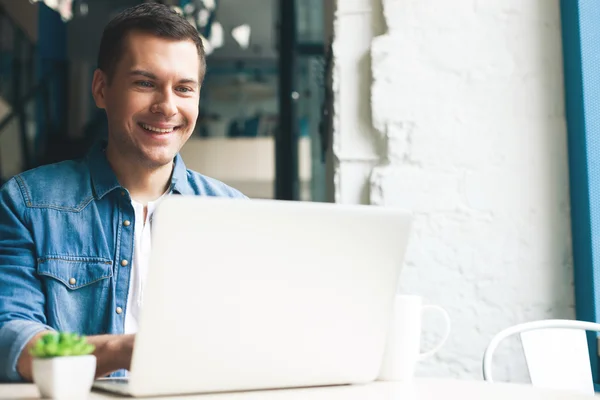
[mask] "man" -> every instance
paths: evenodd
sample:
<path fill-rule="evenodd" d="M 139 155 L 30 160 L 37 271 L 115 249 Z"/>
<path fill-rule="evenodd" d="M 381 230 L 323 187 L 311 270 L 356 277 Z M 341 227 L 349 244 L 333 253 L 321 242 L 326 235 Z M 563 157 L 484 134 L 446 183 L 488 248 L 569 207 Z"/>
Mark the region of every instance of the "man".
<path fill-rule="evenodd" d="M 59 163 L 28 171 L 13 178 L 0 191 L 0 381 L 31 380 L 31 357 L 28 350 L 38 338 L 49 331 L 67 331 L 88 335 L 90 342 L 96 346 L 97 376 L 120 375 L 129 368 L 148 263 L 152 212 L 162 197 L 171 194 L 220 196 L 245 198 L 241 193 L 222 183 L 186 169 L 178 153 L 193 131 L 198 114 L 200 88 L 205 70 L 205 54 L 197 31 L 186 20 L 163 5 L 148 3 L 125 10 L 108 24 L 103 34 L 92 89 L 96 105 L 106 111 L 109 129 L 107 142 L 96 145 L 84 159 Z"/>

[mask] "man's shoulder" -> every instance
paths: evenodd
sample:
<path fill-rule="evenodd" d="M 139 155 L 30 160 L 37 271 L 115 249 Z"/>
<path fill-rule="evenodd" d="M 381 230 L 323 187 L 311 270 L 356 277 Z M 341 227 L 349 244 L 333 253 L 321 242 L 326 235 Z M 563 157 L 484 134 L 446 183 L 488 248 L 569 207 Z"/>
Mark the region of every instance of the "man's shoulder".
<path fill-rule="evenodd" d="M 75 211 L 91 200 L 92 196 L 89 169 L 82 160 L 70 160 L 42 166 L 20 173 L 7 182 L 2 189 L 13 192 L 18 190 L 28 207 L 55 208 Z"/>
<path fill-rule="evenodd" d="M 246 198 L 246 196 L 238 190 L 229 186 L 226 184 L 218 180 L 201 174 L 193 170 L 187 169 L 187 174 L 188 182 L 196 195 L 201 195 L 218 197 L 241 198 Z"/>

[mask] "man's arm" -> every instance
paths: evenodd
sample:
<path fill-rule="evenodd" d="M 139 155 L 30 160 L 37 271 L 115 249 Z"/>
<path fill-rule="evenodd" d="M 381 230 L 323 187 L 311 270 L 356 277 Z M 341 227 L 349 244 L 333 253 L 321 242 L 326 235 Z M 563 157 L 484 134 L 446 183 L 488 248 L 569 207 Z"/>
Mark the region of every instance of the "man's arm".
<path fill-rule="evenodd" d="M 33 237 L 28 225 L 28 212 L 23 194 L 16 178 L 12 178 L 0 190 L 0 382 L 21 380 L 16 368 L 17 360 L 26 344 L 36 335 L 44 331 L 53 330 L 47 323 L 45 313 L 45 296 L 39 279 L 36 274 L 35 246 Z"/>
<path fill-rule="evenodd" d="M 131 359 L 135 337 L 134 335 L 100 335 L 96 336 L 88 336 L 87 341 L 96 347 L 94 354 L 97 358 L 96 377 L 100 377 L 105 376 L 117 370 L 130 368 Z M 17 369 L 22 378 L 27 381 L 32 381 L 32 358 L 29 351 L 33 345 L 40 337 L 50 332 L 46 331 L 38 334 L 31 340 L 27 343 L 18 360 Z"/>

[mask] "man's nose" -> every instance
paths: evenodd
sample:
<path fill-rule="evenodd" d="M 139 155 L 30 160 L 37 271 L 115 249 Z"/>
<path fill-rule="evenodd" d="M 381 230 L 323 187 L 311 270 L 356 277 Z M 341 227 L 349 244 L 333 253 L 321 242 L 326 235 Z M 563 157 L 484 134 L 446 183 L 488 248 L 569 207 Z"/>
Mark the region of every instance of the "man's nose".
<path fill-rule="evenodd" d="M 162 114 L 164 117 L 169 118 L 177 114 L 177 108 L 174 94 L 169 90 L 165 90 L 159 97 L 151 110 L 154 113 Z"/>

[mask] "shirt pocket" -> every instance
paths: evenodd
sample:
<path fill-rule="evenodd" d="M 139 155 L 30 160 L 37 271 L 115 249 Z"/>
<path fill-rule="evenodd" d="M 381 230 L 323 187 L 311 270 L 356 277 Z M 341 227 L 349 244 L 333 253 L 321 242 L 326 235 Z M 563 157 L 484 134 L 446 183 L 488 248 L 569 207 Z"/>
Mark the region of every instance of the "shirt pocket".
<path fill-rule="evenodd" d="M 68 289 L 76 290 L 86 286 L 98 283 L 102 285 L 108 284 L 108 278 L 112 277 L 112 268 L 113 262 L 107 259 L 96 257 L 56 257 L 43 257 L 38 259 L 38 275 L 51 277 L 64 284 Z"/>
<path fill-rule="evenodd" d="M 108 259 L 97 257 L 47 256 L 38 259 L 37 271 L 42 281 L 46 297 L 45 311 L 48 325 L 58 330 L 87 334 L 105 333 L 106 328 L 103 324 L 110 297 L 113 272 L 113 262 Z"/>

